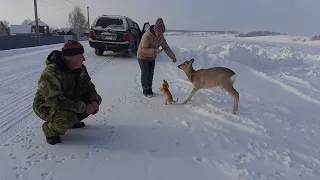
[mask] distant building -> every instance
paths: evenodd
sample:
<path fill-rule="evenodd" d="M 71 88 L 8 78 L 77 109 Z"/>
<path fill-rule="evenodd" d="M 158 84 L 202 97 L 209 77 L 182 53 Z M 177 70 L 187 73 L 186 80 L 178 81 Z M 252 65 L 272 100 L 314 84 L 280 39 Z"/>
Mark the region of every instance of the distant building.
<path fill-rule="evenodd" d="M 38 18 L 39 33 L 45 35 L 49 35 L 50 33 L 50 29 L 49 25 L 45 23 L 39 19 Z M 32 22 L 28 24 L 31 25 L 31 31 L 32 33 L 36 33 L 36 21 L 32 21 Z"/>
<path fill-rule="evenodd" d="M 32 34 L 32 26 L 30 25 L 11 25 L 10 30 L 10 34 L 13 35 L 21 35 Z"/>
<path fill-rule="evenodd" d="M 10 30 L 10 34 L 13 35 L 23 35 L 32 34 L 36 34 L 36 23 L 37 22 L 33 21 L 27 25 L 11 25 Z M 50 35 L 50 29 L 49 25 L 48 25 L 39 19 L 38 21 L 39 29 L 39 33 L 42 35 Z"/>

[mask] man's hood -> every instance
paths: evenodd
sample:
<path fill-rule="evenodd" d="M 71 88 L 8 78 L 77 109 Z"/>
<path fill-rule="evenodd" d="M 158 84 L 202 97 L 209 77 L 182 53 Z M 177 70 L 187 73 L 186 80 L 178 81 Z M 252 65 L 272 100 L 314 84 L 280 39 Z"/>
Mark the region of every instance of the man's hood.
<path fill-rule="evenodd" d="M 153 29 L 154 29 L 154 25 L 151 25 L 147 30 L 146 32 L 148 36 L 153 36 L 151 37 L 156 38 L 155 33 Z"/>
<path fill-rule="evenodd" d="M 55 50 L 51 52 L 48 56 L 45 62 L 47 64 L 45 65 L 55 64 L 62 68 L 67 68 L 67 67 L 66 63 L 62 55 L 62 52 L 57 50 Z"/>

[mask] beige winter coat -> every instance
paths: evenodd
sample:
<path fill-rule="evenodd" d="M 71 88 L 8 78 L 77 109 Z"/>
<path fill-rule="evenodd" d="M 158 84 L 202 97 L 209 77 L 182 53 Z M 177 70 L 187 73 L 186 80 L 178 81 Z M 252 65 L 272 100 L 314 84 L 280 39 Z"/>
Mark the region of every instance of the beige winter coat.
<path fill-rule="evenodd" d="M 159 41 L 155 35 L 154 36 L 153 29 L 154 25 L 152 25 L 143 35 L 140 42 L 138 49 L 137 56 L 139 59 L 146 60 L 155 60 L 157 56 L 157 54 L 155 50 L 157 49 L 161 46 L 165 53 L 172 59 L 176 58 L 175 57 L 175 54 L 173 53 L 171 49 L 167 43 L 165 38 L 163 36 Z"/>

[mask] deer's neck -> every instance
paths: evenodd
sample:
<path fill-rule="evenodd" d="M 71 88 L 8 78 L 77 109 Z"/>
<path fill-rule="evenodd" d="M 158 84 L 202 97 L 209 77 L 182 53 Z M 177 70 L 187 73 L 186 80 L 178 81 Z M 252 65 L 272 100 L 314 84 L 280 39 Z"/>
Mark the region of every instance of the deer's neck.
<path fill-rule="evenodd" d="M 193 75 L 194 75 L 195 71 L 192 66 L 187 73 L 186 71 L 186 76 L 188 77 L 189 81 L 193 83 L 194 79 Z"/>

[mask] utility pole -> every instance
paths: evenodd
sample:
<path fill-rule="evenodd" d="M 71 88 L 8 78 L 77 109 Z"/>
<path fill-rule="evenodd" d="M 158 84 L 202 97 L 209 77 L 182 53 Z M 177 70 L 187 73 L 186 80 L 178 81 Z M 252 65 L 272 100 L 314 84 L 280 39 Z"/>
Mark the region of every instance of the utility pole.
<path fill-rule="evenodd" d="M 34 0 L 34 7 L 35 15 L 36 29 L 36 33 L 38 37 L 38 45 L 40 46 L 41 45 L 40 38 L 39 27 L 38 20 L 37 5 L 37 0 Z"/>
<path fill-rule="evenodd" d="M 90 27 L 89 14 L 89 7 L 87 7 L 87 14 L 88 18 L 87 16 L 88 20 L 88 33 L 90 31 Z"/>

